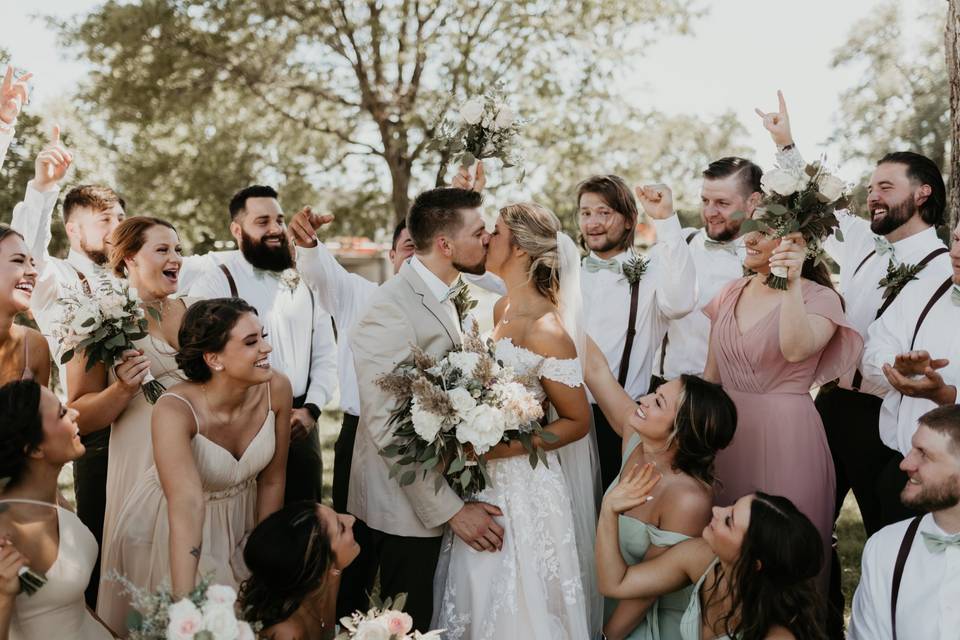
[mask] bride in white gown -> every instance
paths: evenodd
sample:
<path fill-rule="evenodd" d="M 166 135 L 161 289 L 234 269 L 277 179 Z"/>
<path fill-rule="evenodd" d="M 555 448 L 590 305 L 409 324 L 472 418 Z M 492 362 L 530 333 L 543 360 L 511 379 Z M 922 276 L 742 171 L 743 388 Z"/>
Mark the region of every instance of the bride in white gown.
<path fill-rule="evenodd" d="M 503 278 L 508 294 L 495 305 L 493 338 L 498 359 L 521 375 L 535 370 L 541 385 L 541 399 L 549 404 L 549 430 L 558 437 L 556 443 L 539 442 L 547 451 L 548 464 L 532 468 L 520 442 L 497 445 L 487 456 L 492 484 L 474 498 L 500 507 L 504 515 L 499 520 L 505 531 L 501 550 L 492 552 L 477 551 L 449 532 L 445 535 L 436 575 L 433 628 L 444 628 L 447 640 L 489 640 L 511 638 L 526 640 L 584 640 L 598 635 L 602 604 L 595 586 L 593 552 L 596 518 L 597 467 L 595 446 L 590 439 L 590 411 L 585 394 L 577 344 L 582 335 L 578 315 L 579 290 L 568 292 L 570 286 L 579 287 L 579 256 L 573 241 L 561 231 L 559 220 L 548 210 L 536 204 L 514 204 L 501 209 L 488 249 L 486 268 Z"/>

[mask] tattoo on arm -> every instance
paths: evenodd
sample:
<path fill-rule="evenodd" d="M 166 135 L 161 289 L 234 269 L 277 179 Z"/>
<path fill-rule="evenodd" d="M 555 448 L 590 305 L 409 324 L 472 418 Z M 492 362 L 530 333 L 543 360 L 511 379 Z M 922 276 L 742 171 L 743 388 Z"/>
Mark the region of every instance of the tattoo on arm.
<path fill-rule="evenodd" d="M 190 549 L 190 554 L 197 558 L 199 560 L 201 553 L 200 547 L 194 547 Z"/>

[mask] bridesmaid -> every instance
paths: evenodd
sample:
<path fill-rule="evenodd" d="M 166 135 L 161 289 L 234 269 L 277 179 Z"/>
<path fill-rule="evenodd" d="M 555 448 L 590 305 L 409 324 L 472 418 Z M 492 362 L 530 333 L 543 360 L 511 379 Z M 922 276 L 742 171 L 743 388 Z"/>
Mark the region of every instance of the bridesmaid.
<path fill-rule="evenodd" d="M 331 637 L 337 622 L 336 605 L 341 572 L 359 555 L 360 548 L 353 536 L 354 517 L 348 514 L 339 514 L 328 507 L 309 501 L 291 503 L 268 517 L 253 530 L 244 549 L 244 559 L 252 575 L 242 585 L 239 596 L 239 604 L 246 620 L 256 620 L 263 623 L 262 637 L 271 640 L 288 640 Z"/>
<path fill-rule="evenodd" d="M 623 512 L 618 519 L 619 548 L 625 562 L 630 565 L 657 557 L 676 544 L 700 535 L 710 520 L 714 496 L 714 460 L 717 452 L 727 446 L 733 438 L 737 421 L 736 406 L 721 387 L 694 376 L 685 375 L 661 385 L 655 392 L 633 401 L 614 379 L 605 359 L 592 340 L 588 340 L 585 375 L 588 386 L 611 425 L 623 440 L 623 460 L 621 469 L 632 469 L 637 465 L 652 464 L 664 475 L 650 493 L 655 499 Z M 679 640 L 681 617 L 689 600 L 691 587 L 655 599 L 607 600 L 604 633 L 609 640 Z M 607 491 L 613 491 L 619 481 L 619 474 Z"/>
<path fill-rule="evenodd" d="M 736 404 L 740 421 L 731 446 L 717 456 L 717 475 L 722 487 L 715 504 L 729 506 L 742 496 L 758 491 L 786 496 L 815 524 L 827 549 L 831 540 L 835 495 L 833 465 L 820 418 L 809 391 L 855 366 L 862 352 L 863 339 L 846 321 L 841 297 L 833 290 L 827 269 L 806 255 L 806 244 L 799 232 L 780 240 L 753 231 L 745 237 L 747 254 L 743 265 L 755 274 L 730 282 L 703 310 L 712 322 L 705 378 L 721 383 Z M 774 266 L 787 268 L 788 289 L 783 291 L 768 287 L 763 280 Z M 829 570 L 820 575 L 825 592 Z"/>
<path fill-rule="evenodd" d="M 108 549 L 120 507 L 136 481 L 152 464 L 150 421 L 153 407 L 144 396 L 141 386 L 149 372 L 167 388 L 183 379 L 174 358 L 178 346 L 177 333 L 188 304 L 184 299 L 171 299 L 177 290 L 178 276 L 182 261 L 179 237 L 173 226 L 164 220 L 143 216 L 125 219 L 111 234 L 109 264 L 115 275 L 128 279 L 130 286 L 137 289 L 145 311 L 149 308 L 160 314 L 161 322 L 157 322 L 151 313 L 147 313 L 148 335 L 135 343 L 136 350 L 127 351 L 122 362 L 109 370 L 100 362 L 87 370 L 85 357 L 80 353 L 67 364 L 69 405 L 80 412 L 78 422 L 82 435 L 110 427 L 109 457 L 106 484 L 106 506 L 102 538 L 104 550 Z"/>
<path fill-rule="evenodd" d="M 289 379 L 269 366 L 270 347 L 254 309 L 241 299 L 211 299 L 198 302 L 187 311 L 177 339 L 181 347 L 175 358 L 188 381 L 173 387 L 159 399 L 153 412 L 151 429 L 155 462 L 133 485 L 117 517 L 115 533 L 103 559 L 104 576 L 117 572 L 140 588 L 152 591 L 166 581 L 177 598 L 193 589 L 199 575 L 211 575 L 214 583 L 237 587 L 249 574 L 242 557 L 243 542 L 256 525 L 283 505 L 286 457 L 289 445 L 292 393 Z M 98 613 L 112 628 L 125 634 L 129 602 L 116 580 L 102 580 L 98 600 Z"/>
<path fill-rule="evenodd" d="M 50 356 L 48 343 L 39 332 L 31 328 L 13 323 L 17 314 L 28 313 L 33 290 L 38 275 L 22 235 L 5 224 L 0 224 L 0 385 L 17 380 L 34 379 L 44 386 L 48 385 L 50 373 Z"/>
<path fill-rule="evenodd" d="M 653 465 L 633 466 L 604 498 L 599 522 L 598 541 L 598 583 L 603 594 L 623 599 L 654 598 L 694 585 L 680 622 L 680 640 L 825 640 L 822 605 L 813 582 L 822 565 L 823 549 L 817 529 L 788 499 L 759 492 L 744 496 L 729 507 L 714 507 L 712 520 L 699 537 L 679 543 L 653 559 L 628 567 L 618 549 L 618 515 L 651 500 L 650 490 L 657 483 Z"/>
<path fill-rule="evenodd" d="M 76 460 L 84 453 L 76 421 L 77 411 L 65 408 L 51 391 L 29 380 L 8 383 L 0 389 L 0 475 L 8 481 L 0 499 L 0 638 L 16 640 L 45 640 L 59 636 L 82 640 L 107 640 L 113 637 L 109 630 L 86 609 L 84 592 L 97 559 L 97 544 L 93 535 L 71 510 L 58 506 L 58 477 L 64 464 Z M 25 566 L 46 577 L 47 583 L 32 595 L 21 594 L 17 571 Z"/>

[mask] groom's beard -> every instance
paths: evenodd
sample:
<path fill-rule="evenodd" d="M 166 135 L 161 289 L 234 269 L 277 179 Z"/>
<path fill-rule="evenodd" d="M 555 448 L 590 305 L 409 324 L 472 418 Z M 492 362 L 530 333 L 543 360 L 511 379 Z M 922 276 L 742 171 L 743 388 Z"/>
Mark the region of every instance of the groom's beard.
<path fill-rule="evenodd" d="M 280 272 L 293 267 L 294 263 L 286 235 L 282 233 L 275 235 L 265 235 L 258 242 L 241 230 L 241 251 L 245 259 L 256 268 L 268 271 Z M 264 242 L 269 239 L 279 239 L 280 243 L 279 247 L 270 247 Z"/>
<path fill-rule="evenodd" d="M 467 265 L 454 260 L 452 262 L 452 266 L 460 272 L 473 275 L 483 275 L 486 271 L 485 261 L 486 263 L 486 256 L 476 265 Z"/>

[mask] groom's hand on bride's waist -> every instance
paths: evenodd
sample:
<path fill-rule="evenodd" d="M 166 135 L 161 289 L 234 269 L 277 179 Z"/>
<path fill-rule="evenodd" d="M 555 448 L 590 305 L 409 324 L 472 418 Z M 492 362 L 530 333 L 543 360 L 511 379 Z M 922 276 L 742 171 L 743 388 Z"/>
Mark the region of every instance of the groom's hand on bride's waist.
<path fill-rule="evenodd" d="M 461 509 L 448 523 L 454 533 L 465 542 L 477 551 L 498 551 L 502 548 L 504 533 L 504 529 L 494 520 L 493 516 L 503 516 L 502 511 L 494 505 L 482 502 L 467 502 Z"/>

